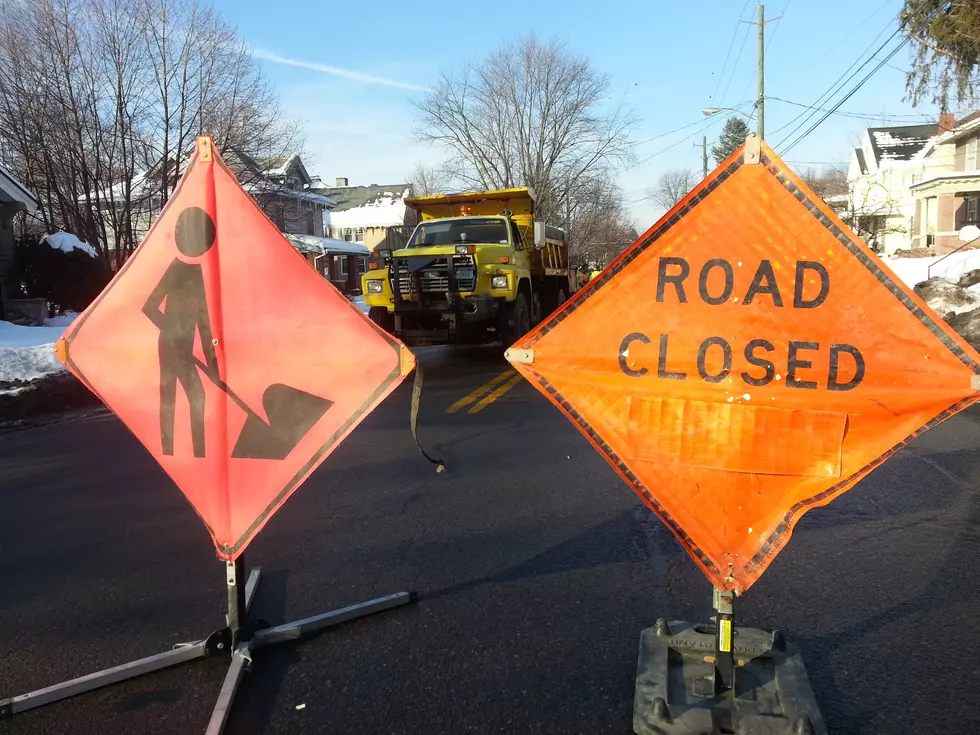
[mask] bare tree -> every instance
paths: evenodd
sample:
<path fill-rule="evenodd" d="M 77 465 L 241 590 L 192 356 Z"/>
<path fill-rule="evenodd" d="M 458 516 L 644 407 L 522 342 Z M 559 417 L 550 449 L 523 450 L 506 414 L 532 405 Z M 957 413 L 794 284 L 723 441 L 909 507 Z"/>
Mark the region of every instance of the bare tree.
<path fill-rule="evenodd" d="M 698 177 L 690 169 L 672 169 L 664 172 L 659 178 L 656 184 L 648 193 L 648 197 L 664 209 L 669 210 L 682 200 L 698 181 Z"/>
<path fill-rule="evenodd" d="M 800 178 L 817 194 L 823 199 L 848 193 L 847 169 L 844 164 L 837 164 L 820 171 L 811 168 L 800 172 Z"/>
<path fill-rule="evenodd" d="M 407 180 L 412 186 L 415 195 L 423 196 L 447 193 L 452 187 L 452 178 L 442 167 L 429 166 L 419 163 L 413 169 Z"/>
<path fill-rule="evenodd" d="M 563 219 L 570 200 L 597 176 L 631 160 L 630 132 L 636 117 L 621 105 L 607 109 L 610 87 L 609 78 L 592 67 L 587 59 L 574 54 L 559 40 L 544 44 L 531 35 L 515 45 L 509 45 L 456 72 L 444 73 L 432 92 L 417 104 L 420 121 L 417 139 L 440 146 L 450 154 L 449 173 L 466 188 L 492 189 L 526 185 L 535 188 L 540 213 L 550 220 Z"/>
<path fill-rule="evenodd" d="M 282 117 L 276 97 L 241 40 L 216 14 L 190 0 L 0 0 L 0 140 L 7 164 L 41 198 L 39 221 L 46 230 L 67 229 L 89 241 L 104 255 L 126 256 L 175 188 L 197 134 L 212 134 L 220 151 L 237 150 L 253 160 L 271 160 L 299 146 L 295 124 Z"/>

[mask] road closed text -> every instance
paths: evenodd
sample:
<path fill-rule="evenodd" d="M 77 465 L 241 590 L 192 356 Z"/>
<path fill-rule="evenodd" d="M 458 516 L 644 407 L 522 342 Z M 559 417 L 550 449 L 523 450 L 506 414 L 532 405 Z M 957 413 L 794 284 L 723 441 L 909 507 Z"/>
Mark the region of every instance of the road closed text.
<path fill-rule="evenodd" d="M 719 383 L 731 375 L 735 355 L 739 354 L 748 365 L 734 374 L 748 386 L 761 387 L 782 379 L 788 388 L 846 391 L 855 389 L 864 379 L 866 367 L 864 356 L 856 346 L 842 342 L 802 337 L 780 343 L 761 335 L 737 344 L 721 336 L 709 334 L 701 341 L 696 355 L 678 355 L 672 350 L 670 334 L 653 335 L 635 332 L 625 336 L 619 346 L 619 366 L 624 374 L 637 378 L 649 375 L 668 380 L 698 379 L 710 383 Z M 656 290 L 658 303 L 684 304 L 696 299 L 711 307 L 726 303 L 749 309 L 767 300 L 776 308 L 815 309 L 825 302 L 831 290 L 830 275 L 821 263 L 797 260 L 792 276 L 786 275 L 784 283 L 778 280 L 771 261 L 761 260 L 748 285 L 736 292 L 735 268 L 725 259 L 711 259 L 695 270 L 685 258 L 660 257 Z M 638 344 L 657 344 L 656 366 L 630 358 L 630 349 Z M 728 310 L 725 315 L 719 314 L 719 325 L 733 317 Z"/>

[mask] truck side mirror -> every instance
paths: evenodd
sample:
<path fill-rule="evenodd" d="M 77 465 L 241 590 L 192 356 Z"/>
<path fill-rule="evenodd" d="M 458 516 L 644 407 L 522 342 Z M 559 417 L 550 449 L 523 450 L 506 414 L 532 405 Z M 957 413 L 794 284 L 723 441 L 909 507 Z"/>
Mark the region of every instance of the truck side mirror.
<path fill-rule="evenodd" d="M 534 222 L 534 246 L 539 249 L 544 247 L 546 239 L 546 224 L 542 222 Z"/>

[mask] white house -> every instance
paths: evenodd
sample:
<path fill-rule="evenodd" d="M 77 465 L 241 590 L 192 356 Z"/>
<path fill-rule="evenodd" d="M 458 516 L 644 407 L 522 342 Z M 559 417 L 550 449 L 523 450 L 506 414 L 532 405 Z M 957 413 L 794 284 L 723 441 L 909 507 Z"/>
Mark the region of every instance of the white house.
<path fill-rule="evenodd" d="M 952 166 L 952 160 L 946 162 L 943 157 L 925 157 L 925 151 L 941 130 L 938 124 L 915 125 L 873 128 L 866 129 L 862 137 L 861 147 L 854 149 L 848 172 L 849 201 L 845 215 L 855 229 L 875 251 L 889 254 L 901 249 L 911 248 L 915 199 L 910 187 L 931 173 Z"/>
<path fill-rule="evenodd" d="M 412 186 L 408 184 L 358 186 L 348 186 L 348 178 L 337 178 L 335 187 L 315 189 L 317 193 L 335 202 L 335 206 L 324 213 L 324 234 L 335 238 L 364 244 L 371 252 L 382 243 L 392 239 L 392 232 L 400 233 L 390 245 L 397 247 L 399 237 L 403 243 L 407 235 L 405 231 L 417 225 L 416 212 L 406 206 L 405 199 L 412 195 Z"/>
<path fill-rule="evenodd" d="M 943 113 L 938 123 L 866 129 L 861 147 L 854 150 L 848 174 L 848 202 L 843 215 L 874 250 L 889 255 L 899 250 L 930 247 L 944 253 L 959 246 L 958 230 L 965 225 L 977 223 L 980 200 L 980 157 L 977 150 L 980 133 L 980 112 L 956 122 L 954 115 Z"/>

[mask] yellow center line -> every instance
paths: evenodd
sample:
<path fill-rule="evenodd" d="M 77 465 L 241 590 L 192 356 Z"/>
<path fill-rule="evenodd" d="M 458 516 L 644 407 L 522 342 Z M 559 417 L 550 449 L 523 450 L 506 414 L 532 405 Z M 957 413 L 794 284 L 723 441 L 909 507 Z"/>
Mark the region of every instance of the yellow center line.
<path fill-rule="evenodd" d="M 498 399 L 520 382 L 522 381 L 522 376 L 519 373 L 502 385 L 498 387 L 492 392 L 477 403 L 476 405 L 469 409 L 468 413 L 472 414 L 478 412 Z"/>
<path fill-rule="evenodd" d="M 476 401 L 482 396 L 503 381 L 514 374 L 513 368 L 510 368 L 459 400 L 447 409 L 446 413 L 454 413 L 459 410 L 468 406 Z"/>

